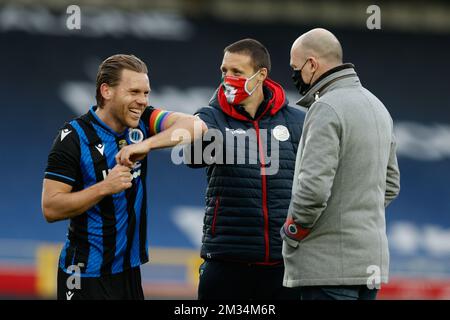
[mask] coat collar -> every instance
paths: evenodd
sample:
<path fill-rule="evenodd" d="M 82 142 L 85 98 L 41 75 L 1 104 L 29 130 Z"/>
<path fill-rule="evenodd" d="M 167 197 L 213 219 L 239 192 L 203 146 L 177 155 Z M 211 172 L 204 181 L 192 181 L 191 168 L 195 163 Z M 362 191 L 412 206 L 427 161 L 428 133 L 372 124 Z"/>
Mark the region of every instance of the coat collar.
<path fill-rule="evenodd" d="M 316 80 L 312 86 L 296 103 L 298 105 L 302 107 L 308 108 L 318 99 L 319 95 L 322 95 L 329 90 L 332 84 L 343 79 L 354 77 L 359 81 L 359 79 L 354 68 L 354 65 L 350 63 L 346 63 L 334 68 L 329 70 Z"/>

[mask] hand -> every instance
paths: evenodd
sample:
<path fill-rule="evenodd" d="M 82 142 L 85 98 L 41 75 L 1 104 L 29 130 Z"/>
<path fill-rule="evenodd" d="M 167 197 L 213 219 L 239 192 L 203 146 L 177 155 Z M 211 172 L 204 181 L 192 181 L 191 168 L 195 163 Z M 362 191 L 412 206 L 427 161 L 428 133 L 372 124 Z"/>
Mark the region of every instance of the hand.
<path fill-rule="evenodd" d="M 109 173 L 106 177 L 102 182 L 102 190 L 108 195 L 116 194 L 129 188 L 132 186 L 132 175 L 129 168 L 125 166 L 117 164 Z"/>
<path fill-rule="evenodd" d="M 291 216 L 288 216 L 283 226 L 282 227 L 281 232 L 283 233 L 289 238 L 296 241 L 300 241 L 302 240 L 310 233 L 311 229 L 305 228 L 304 228 L 300 225 L 296 223 L 295 222 Z"/>
<path fill-rule="evenodd" d="M 117 153 L 115 157 L 117 164 L 123 165 L 131 168 L 136 161 L 143 160 L 150 150 L 150 148 L 145 141 L 139 143 L 130 145 L 124 147 Z"/>

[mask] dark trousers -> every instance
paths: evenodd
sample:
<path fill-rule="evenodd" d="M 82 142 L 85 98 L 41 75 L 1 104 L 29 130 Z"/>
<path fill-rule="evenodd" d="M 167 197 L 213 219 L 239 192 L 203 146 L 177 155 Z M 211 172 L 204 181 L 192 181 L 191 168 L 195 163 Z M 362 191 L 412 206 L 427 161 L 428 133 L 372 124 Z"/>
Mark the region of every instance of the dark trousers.
<path fill-rule="evenodd" d="M 356 285 L 354 286 L 307 286 L 301 287 L 301 299 L 304 300 L 376 300 L 376 298 L 378 291 L 377 289 L 370 289 L 364 285 Z"/>
<path fill-rule="evenodd" d="M 69 289 L 67 285 L 68 280 L 71 275 L 58 268 L 57 289 L 57 299 L 60 300 L 144 300 L 144 296 L 141 281 L 141 276 L 140 267 L 135 267 L 117 274 L 107 275 L 94 278 L 80 277 L 80 288 L 75 288 Z"/>
<path fill-rule="evenodd" d="M 207 260 L 200 267 L 200 278 L 198 290 L 198 300 L 228 300 L 232 299 L 239 300 L 300 300 L 300 288 L 283 288 L 284 265 L 268 266 L 259 265 Z"/>

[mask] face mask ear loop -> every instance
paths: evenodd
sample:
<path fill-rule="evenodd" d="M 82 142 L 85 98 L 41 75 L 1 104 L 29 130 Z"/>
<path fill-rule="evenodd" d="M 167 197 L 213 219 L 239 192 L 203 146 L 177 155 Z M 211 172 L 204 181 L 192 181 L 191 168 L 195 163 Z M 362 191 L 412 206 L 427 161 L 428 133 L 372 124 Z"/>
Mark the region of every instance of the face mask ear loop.
<path fill-rule="evenodd" d="M 300 78 L 301 76 L 302 70 L 306 64 L 309 60 L 309 57 L 305 62 L 300 69 L 297 70 L 300 72 Z"/>
<path fill-rule="evenodd" d="M 253 79 L 260 71 L 259 69 L 256 73 L 246 80 L 246 81 L 244 85 L 244 89 L 245 91 L 249 96 L 252 95 L 255 90 L 256 90 L 260 83 L 257 84 L 252 91 L 250 91 L 247 89 L 247 85 L 249 81 Z"/>
<path fill-rule="evenodd" d="M 309 84 L 306 84 L 303 80 L 302 75 L 302 71 L 306 64 L 309 60 L 309 59 L 308 57 L 300 69 L 296 70 L 299 72 L 299 80 L 305 84 L 307 85 Z M 302 93 L 303 91 L 301 91 L 300 94 L 303 95 L 303 93 Z M 313 78 L 309 79 L 312 80 L 312 79 Z M 314 74 L 313 75 L 314 77 Z M 311 84 L 311 81 L 310 82 Z"/>
<path fill-rule="evenodd" d="M 314 76 L 316 71 L 314 71 L 310 79 L 309 85 L 311 86 L 312 84 L 312 80 Z"/>

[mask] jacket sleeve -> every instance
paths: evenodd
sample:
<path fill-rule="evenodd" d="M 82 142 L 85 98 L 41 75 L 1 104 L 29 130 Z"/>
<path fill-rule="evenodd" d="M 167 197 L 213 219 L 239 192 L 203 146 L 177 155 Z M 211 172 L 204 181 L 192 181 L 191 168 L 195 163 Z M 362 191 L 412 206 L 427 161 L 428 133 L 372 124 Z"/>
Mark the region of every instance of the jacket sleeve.
<path fill-rule="evenodd" d="M 299 163 L 296 163 L 298 176 L 294 177 L 294 183 L 298 184 L 294 188 L 289 209 L 289 213 L 297 224 L 304 228 L 312 228 L 326 207 L 330 196 L 333 183 L 339 160 L 340 148 L 341 124 L 337 114 L 332 107 L 325 103 L 317 102 L 310 109 L 305 119 L 302 154 Z"/>
<path fill-rule="evenodd" d="M 396 143 L 394 134 L 392 134 L 392 140 L 390 150 L 390 152 L 387 169 L 386 185 L 385 200 L 385 207 L 387 207 L 398 195 L 400 191 L 400 175 L 397 158 L 396 153 Z"/>

